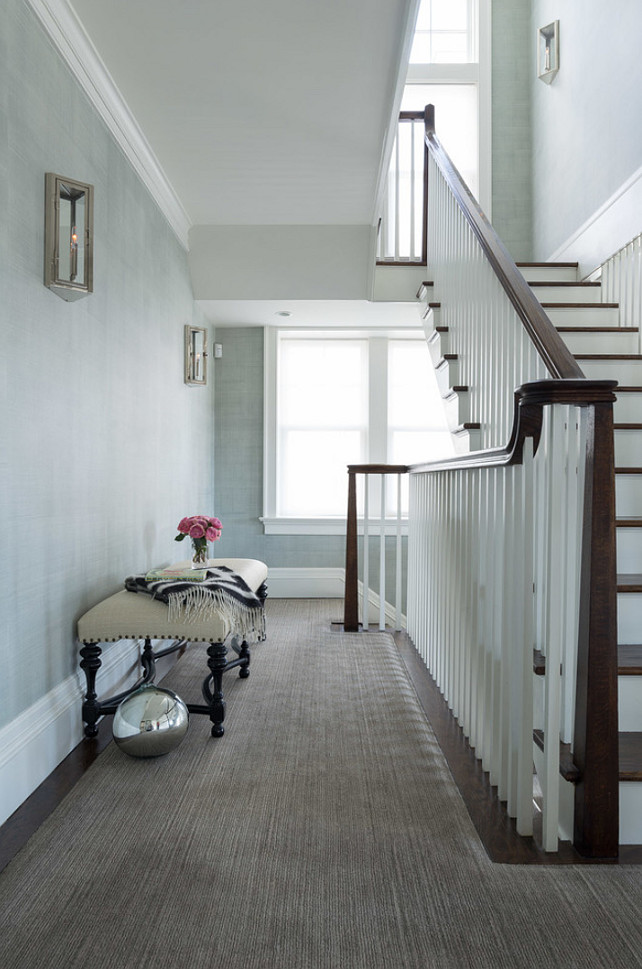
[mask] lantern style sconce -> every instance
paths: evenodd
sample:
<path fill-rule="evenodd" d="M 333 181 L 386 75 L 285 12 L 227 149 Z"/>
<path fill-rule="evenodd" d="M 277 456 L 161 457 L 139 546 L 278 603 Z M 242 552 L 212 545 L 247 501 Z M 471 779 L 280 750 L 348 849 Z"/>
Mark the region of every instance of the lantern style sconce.
<path fill-rule="evenodd" d="M 205 328 L 195 327 L 188 324 L 185 328 L 185 383 L 193 385 L 207 385 L 207 334 Z"/>
<path fill-rule="evenodd" d="M 537 58 L 539 79 L 550 84 L 559 69 L 559 20 L 557 20 L 538 30 L 538 47 Z"/>
<path fill-rule="evenodd" d="M 45 173 L 45 253 L 44 284 L 65 301 L 74 301 L 93 292 L 93 186 L 51 173 Z"/>

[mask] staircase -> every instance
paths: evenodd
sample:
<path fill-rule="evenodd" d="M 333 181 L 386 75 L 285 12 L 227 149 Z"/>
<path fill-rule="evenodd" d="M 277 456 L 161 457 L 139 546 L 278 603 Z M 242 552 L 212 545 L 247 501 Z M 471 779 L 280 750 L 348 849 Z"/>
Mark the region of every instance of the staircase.
<path fill-rule="evenodd" d="M 577 282 L 577 266 L 573 264 L 518 264 L 533 291 L 588 378 L 615 379 L 619 382 L 614 413 L 618 590 L 618 660 L 620 804 L 620 844 L 642 844 L 642 359 L 638 326 L 620 325 L 618 305 L 601 301 L 599 282 Z"/>
<path fill-rule="evenodd" d="M 618 650 L 620 813 L 620 844 L 642 844 L 642 359 L 638 326 L 620 325 L 618 305 L 601 301 L 600 282 L 582 282 L 577 279 L 577 263 L 517 263 L 519 268 L 554 325 L 577 360 L 587 378 L 618 380 L 617 401 L 614 409 L 615 433 L 617 563 L 618 573 Z M 458 357 L 448 352 L 448 328 L 440 324 L 440 303 L 434 300 L 432 283 L 424 283 L 418 295 L 422 302 L 424 327 L 457 451 L 475 450 L 478 446 L 479 425 L 470 413 L 469 388 L 458 382 Z"/>

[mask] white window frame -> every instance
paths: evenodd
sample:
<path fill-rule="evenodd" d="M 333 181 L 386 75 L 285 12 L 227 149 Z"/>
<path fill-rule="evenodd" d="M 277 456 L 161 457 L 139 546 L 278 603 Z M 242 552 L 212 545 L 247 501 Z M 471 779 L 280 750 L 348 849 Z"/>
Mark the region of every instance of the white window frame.
<path fill-rule="evenodd" d="M 463 63 L 409 64 L 405 85 L 418 84 L 473 84 L 477 87 L 478 99 L 478 171 L 479 203 L 488 218 L 492 220 L 492 123 L 491 0 L 477 0 L 476 48 L 478 57 L 476 62 Z M 439 116 L 436 120 L 437 135 L 439 136 Z"/>
<path fill-rule="evenodd" d="M 264 328 L 264 423 L 263 514 L 260 519 L 263 525 L 265 534 L 294 535 L 346 535 L 346 517 L 309 517 L 303 518 L 277 516 L 277 452 L 278 430 L 277 422 L 278 344 L 281 333 L 286 332 L 292 334 L 295 329 L 269 326 Z M 345 329 L 340 326 L 321 330 L 308 331 L 296 329 L 297 336 L 318 336 L 322 331 L 326 338 L 365 339 L 369 340 L 369 371 L 387 366 L 388 340 L 407 339 L 423 340 L 422 330 L 413 331 L 407 328 L 400 330 Z M 388 448 L 387 407 L 387 380 L 369 380 L 369 411 L 368 462 L 385 463 Z M 396 518 L 388 518 L 384 526 L 386 534 L 396 535 Z M 402 519 L 402 534 L 407 534 L 407 519 Z M 348 477 L 346 472 L 346 509 Z"/>

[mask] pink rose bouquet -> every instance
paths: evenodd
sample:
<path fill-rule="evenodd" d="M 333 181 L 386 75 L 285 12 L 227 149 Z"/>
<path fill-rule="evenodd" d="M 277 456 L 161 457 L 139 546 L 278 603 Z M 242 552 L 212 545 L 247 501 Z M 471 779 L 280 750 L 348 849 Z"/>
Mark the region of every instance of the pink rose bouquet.
<path fill-rule="evenodd" d="M 181 541 L 188 537 L 192 540 L 193 552 L 192 567 L 206 568 L 208 559 L 207 548 L 207 543 L 218 540 L 221 536 L 222 524 L 218 518 L 200 515 L 182 518 L 178 525 L 179 534 L 175 537 L 175 541 Z"/>

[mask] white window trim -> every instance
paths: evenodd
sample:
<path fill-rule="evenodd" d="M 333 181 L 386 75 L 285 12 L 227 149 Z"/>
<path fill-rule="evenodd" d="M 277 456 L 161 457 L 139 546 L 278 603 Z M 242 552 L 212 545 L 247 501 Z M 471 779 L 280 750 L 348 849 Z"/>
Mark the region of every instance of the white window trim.
<path fill-rule="evenodd" d="M 478 0 L 477 9 L 478 20 L 477 29 L 477 40 L 478 62 L 447 64 L 409 64 L 406 83 L 425 83 L 444 84 L 467 83 L 476 85 L 478 94 L 478 172 L 479 202 L 487 217 L 492 221 L 492 63 L 491 4 L 490 0 Z M 437 134 L 439 134 L 439 121 L 437 117 Z"/>
<path fill-rule="evenodd" d="M 265 326 L 264 331 L 264 447 L 263 470 L 263 515 L 259 517 L 264 529 L 264 534 L 285 535 L 346 535 L 346 518 L 328 517 L 285 517 L 276 515 L 277 457 L 277 397 L 278 375 L 278 340 L 281 329 L 294 329 Z M 333 326 L 332 332 L 337 335 L 370 339 L 379 336 L 388 339 L 399 339 L 410 332 L 407 327 L 402 331 L 362 329 L 357 331 Z M 396 535 L 397 519 L 390 517 L 385 519 L 384 530 L 385 535 Z M 372 534 L 379 534 L 382 520 L 369 516 L 369 529 Z M 402 517 L 401 534 L 408 535 L 407 517 Z M 358 525 L 358 532 L 362 534 L 362 519 Z M 346 470 L 346 511 L 348 476 Z M 415 338 L 421 338 L 421 332 L 418 328 Z"/>

